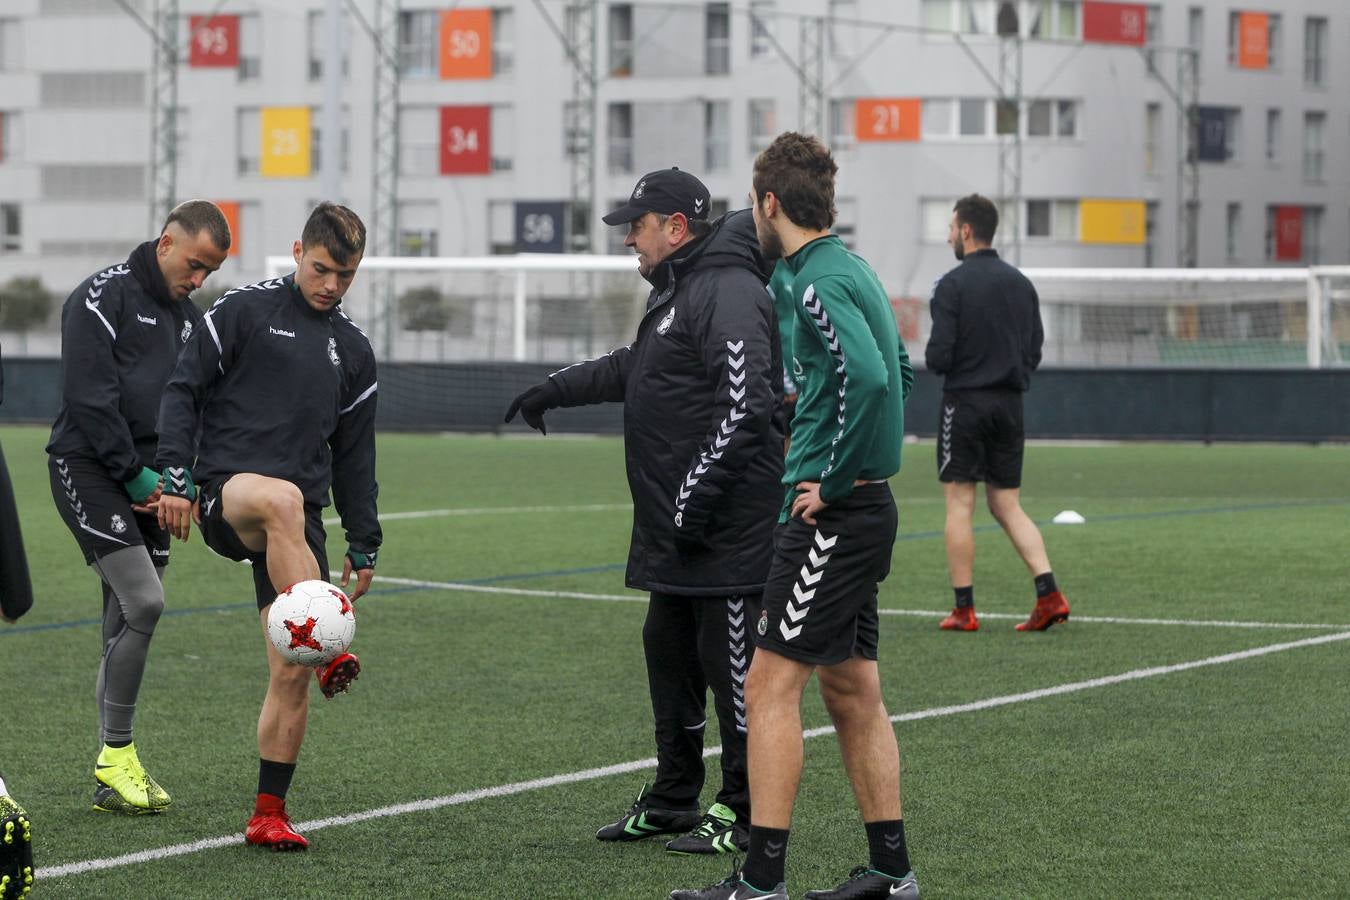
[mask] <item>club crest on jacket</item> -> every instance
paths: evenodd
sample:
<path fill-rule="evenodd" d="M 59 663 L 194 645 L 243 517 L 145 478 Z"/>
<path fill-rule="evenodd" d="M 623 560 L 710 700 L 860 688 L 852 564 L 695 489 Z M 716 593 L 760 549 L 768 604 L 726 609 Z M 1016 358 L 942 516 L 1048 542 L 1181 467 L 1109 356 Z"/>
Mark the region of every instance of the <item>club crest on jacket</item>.
<path fill-rule="evenodd" d="M 673 305 L 657 326 L 657 333 L 663 335 L 668 332 L 673 322 L 675 315 L 675 308 Z"/>

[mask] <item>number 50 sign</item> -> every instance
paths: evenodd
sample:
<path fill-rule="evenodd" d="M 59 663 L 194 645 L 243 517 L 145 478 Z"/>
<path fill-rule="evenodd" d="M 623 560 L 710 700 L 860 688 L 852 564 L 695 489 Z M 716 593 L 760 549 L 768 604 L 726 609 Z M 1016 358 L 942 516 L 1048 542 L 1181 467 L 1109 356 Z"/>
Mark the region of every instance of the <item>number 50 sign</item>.
<path fill-rule="evenodd" d="M 491 9 L 456 9 L 441 12 L 440 20 L 439 60 L 440 78 L 445 79 L 483 79 L 492 77 L 492 42 Z"/>

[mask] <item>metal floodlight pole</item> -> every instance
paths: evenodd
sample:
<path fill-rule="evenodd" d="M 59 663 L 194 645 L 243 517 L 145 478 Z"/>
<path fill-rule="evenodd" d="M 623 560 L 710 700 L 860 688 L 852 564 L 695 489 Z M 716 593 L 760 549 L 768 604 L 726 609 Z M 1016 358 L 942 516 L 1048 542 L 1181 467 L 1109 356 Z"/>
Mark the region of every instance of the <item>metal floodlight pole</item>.
<path fill-rule="evenodd" d="M 178 0 L 158 0 L 154 9 L 154 19 L 151 33 L 152 41 L 151 156 L 151 170 L 148 174 L 149 190 L 148 214 L 150 234 L 156 232 L 176 200 L 178 77 Z"/>
<path fill-rule="evenodd" d="M 324 13 L 324 34 L 323 73 L 324 95 L 320 130 L 322 146 L 321 191 L 324 199 L 336 202 L 341 199 L 342 135 L 341 111 L 343 47 L 341 21 L 342 0 L 327 0 Z"/>

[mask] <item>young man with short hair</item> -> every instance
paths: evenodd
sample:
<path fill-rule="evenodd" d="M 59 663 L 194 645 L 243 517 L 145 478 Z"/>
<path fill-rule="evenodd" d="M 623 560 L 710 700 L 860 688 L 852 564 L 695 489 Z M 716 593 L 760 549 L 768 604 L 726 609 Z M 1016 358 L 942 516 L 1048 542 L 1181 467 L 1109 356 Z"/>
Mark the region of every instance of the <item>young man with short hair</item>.
<path fill-rule="evenodd" d="M 908 859 L 901 808 L 899 752 L 882 697 L 877 662 L 879 623 L 876 589 L 889 572 L 898 516 L 887 480 L 899 471 L 903 430 L 903 403 L 914 378 L 886 292 L 872 269 L 828 231 L 834 220 L 834 160 L 818 139 L 790 132 L 780 135 L 755 161 L 751 199 L 760 244 L 767 258 L 780 258 L 791 272 L 793 374 L 800 388 L 783 481 L 787 488 L 775 537 L 775 550 L 756 630 L 757 648 L 747 681 L 749 765 L 752 814 L 748 855 L 742 869 L 720 883 L 702 889 L 673 891 L 671 900 L 787 900 L 785 862 L 792 812 L 804 763 L 800 705 L 805 685 L 814 673 L 836 729 L 845 766 L 865 827 L 871 857 L 835 889 L 805 893 L 810 900 L 857 900 L 886 897 L 918 898 L 918 888 Z"/>
<path fill-rule="evenodd" d="M 349 208 L 324 202 L 314 209 L 293 249 L 296 273 L 229 291 L 207 312 L 204 324 L 185 349 L 167 387 L 160 413 L 161 442 L 156 462 L 164 471 L 164 494 L 158 506 L 160 521 L 176 536 L 185 539 L 195 519 L 209 548 L 233 560 L 250 560 L 269 668 L 269 683 L 258 721 L 259 779 L 257 802 L 244 837 L 249 843 L 279 850 L 304 850 L 308 841 L 291 826 L 285 802 L 303 740 L 308 714 L 310 669 L 285 660 L 267 638 L 267 615 L 275 597 L 297 581 L 329 578 L 322 513 L 330 490 L 348 542 L 341 583 L 344 588 L 357 575 L 351 599 L 360 598 L 370 585 L 381 536 L 376 507 L 375 452 L 376 363 L 369 340 L 339 307 L 361 263 L 365 245 L 365 226 Z M 356 656 L 346 652 L 314 672 L 326 697 L 342 692 L 361 670 Z M 200 418 L 200 441 L 194 440 Z"/>
<path fill-rule="evenodd" d="M 81 282 L 62 309 L 62 404 L 47 446 L 52 497 L 63 520 L 73 534 L 89 566 L 100 576 L 103 595 L 102 651 L 96 683 L 102 746 L 96 764 L 94 810 L 137 814 L 159 812 L 170 805 L 170 795 L 143 769 L 133 739 L 133 719 L 152 637 L 164 606 L 163 576 L 169 560 L 169 535 L 156 518 L 155 504 L 160 495 L 160 476 L 153 466 L 158 444 L 156 425 L 162 394 L 182 348 L 200 325 L 203 316 L 188 298 L 225 259 L 232 242 L 228 224 L 220 209 L 206 200 L 189 200 L 171 211 L 159 237 L 136 248 L 125 263 L 105 269 Z"/>
<path fill-rule="evenodd" d="M 957 201 L 950 221 L 948 241 L 961 264 L 937 281 L 931 302 L 932 328 L 925 355 L 929 371 L 945 376 L 936 462 L 946 504 L 945 543 L 956 606 L 940 626 L 943 630 L 972 631 L 979 629 L 973 598 L 974 533 L 972 523 L 978 482 L 985 481 L 988 506 L 1033 577 L 1037 600 L 1029 619 L 1015 627 L 1019 631 L 1041 631 L 1068 619 L 1070 608 L 1055 582 L 1040 530 L 1021 508 L 1020 491 L 1024 449 L 1023 396 L 1041 359 L 1043 333 L 1036 291 L 1030 281 L 990 247 L 998 225 L 997 207 L 988 199 L 974 193 Z"/>

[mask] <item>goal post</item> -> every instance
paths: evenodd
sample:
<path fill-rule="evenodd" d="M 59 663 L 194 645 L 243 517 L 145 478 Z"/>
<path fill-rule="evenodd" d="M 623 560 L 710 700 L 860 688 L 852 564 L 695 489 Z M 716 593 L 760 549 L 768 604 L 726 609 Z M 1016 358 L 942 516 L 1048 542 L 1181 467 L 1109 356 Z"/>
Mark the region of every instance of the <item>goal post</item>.
<path fill-rule="evenodd" d="M 1304 268 L 1149 269 L 1103 268 L 1024 268 L 1039 294 L 1045 334 L 1043 365 L 1068 367 L 1319 368 L 1350 363 L 1350 265 Z M 343 306 L 369 335 L 381 359 L 416 362 L 538 361 L 563 362 L 598 355 L 631 341 L 644 310 L 649 285 L 639 276 L 634 256 L 524 254 L 480 257 L 369 257 L 362 261 L 357 282 Z M 897 307 L 906 306 L 904 336 L 911 356 L 920 365 L 930 329 L 927 297 L 903 299 L 892 289 Z M 293 270 L 291 257 L 267 257 L 269 277 Z"/>

